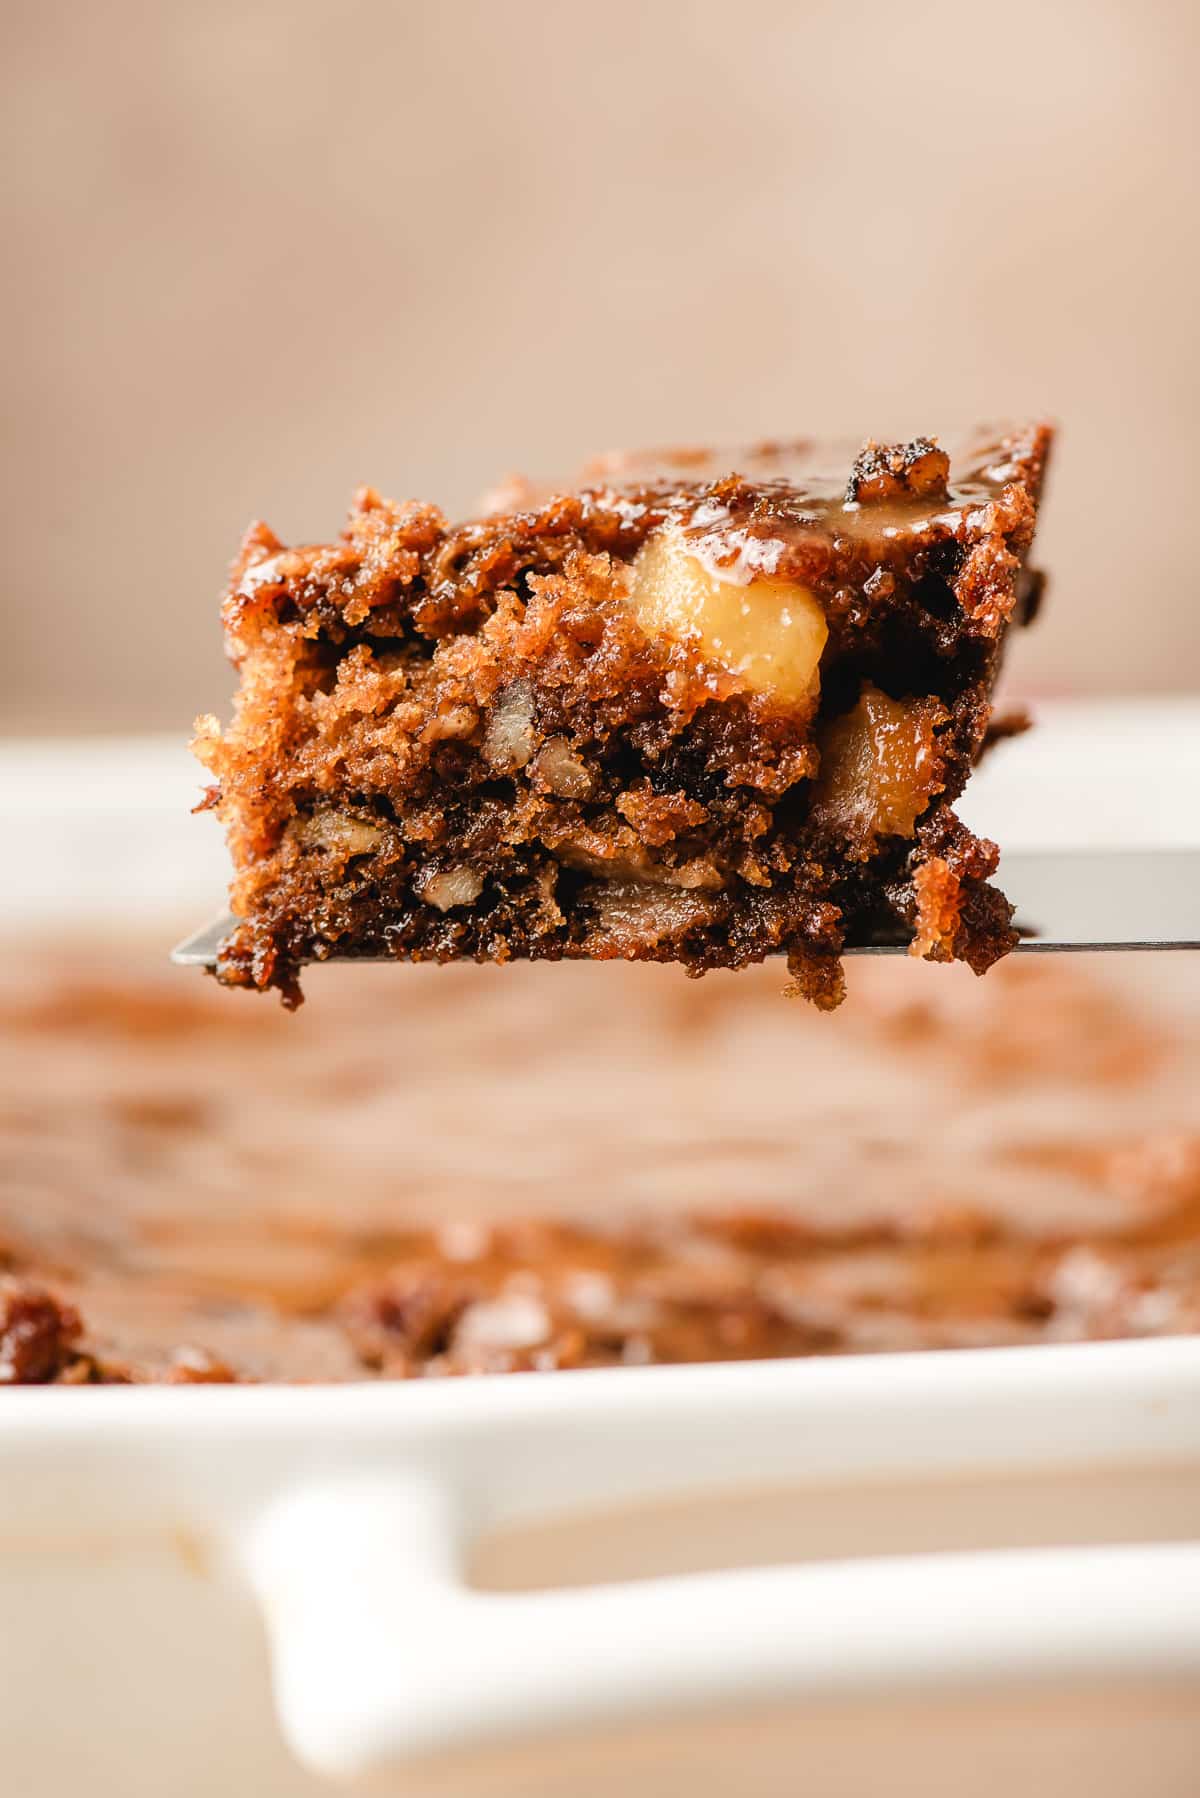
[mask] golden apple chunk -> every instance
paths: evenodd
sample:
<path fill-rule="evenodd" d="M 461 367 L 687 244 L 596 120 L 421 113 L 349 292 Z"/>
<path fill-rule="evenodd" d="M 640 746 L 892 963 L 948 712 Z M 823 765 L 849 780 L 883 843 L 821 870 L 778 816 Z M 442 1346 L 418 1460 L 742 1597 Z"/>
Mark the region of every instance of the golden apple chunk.
<path fill-rule="evenodd" d="M 812 702 L 819 693 L 819 662 L 829 632 L 823 611 L 812 591 L 794 583 L 759 577 L 743 582 L 719 578 L 690 550 L 679 527 L 668 526 L 648 538 L 633 563 L 632 603 L 643 629 L 651 636 L 672 636 L 692 643 L 704 657 L 742 677 L 750 688 L 789 704 Z"/>
<path fill-rule="evenodd" d="M 866 855 L 881 835 L 910 836 L 934 794 L 941 790 L 941 771 L 935 743 L 936 732 L 948 715 L 936 699 L 893 699 L 868 682 L 854 707 L 828 725 L 821 743 L 821 767 L 812 808 L 814 820 L 839 832 Z"/>

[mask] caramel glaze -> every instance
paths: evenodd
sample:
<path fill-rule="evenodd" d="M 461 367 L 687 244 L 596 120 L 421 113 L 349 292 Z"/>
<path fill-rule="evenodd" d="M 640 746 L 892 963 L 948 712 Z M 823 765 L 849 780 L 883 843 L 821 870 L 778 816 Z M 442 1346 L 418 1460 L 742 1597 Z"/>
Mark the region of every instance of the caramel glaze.
<path fill-rule="evenodd" d="M 670 519 L 681 524 L 700 559 L 723 579 L 749 581 L 759 576 L 818 584 L 833 565 L 875 564 L 904 563 L 916 537 L 928 545 L 963 542 L 988 527 L 1020 532 L 1029 509 L 1024 484 L 1039 484 L 1046 453 L 1046 433 L 1035 433 L 1018 456 L 1011 435 L 999 427 L 942 450 L 924 437 L 896 447 L 902 458 L 883 480 L 856 477 L 880 445 L 802 439 L 762 442 L 734 450 L 690 449 L 611 454 L 586 469 L 577 491 L 586 519 L 596 525 L 615 519 L 639 539 Z M 493 496 L 493 505 L 519 504 L 520 510 L 552 504 L 560 490 L 518 482 Z M 911 487 L 905 476 L 934 450 L 941 465 L 939 475 Z"/>

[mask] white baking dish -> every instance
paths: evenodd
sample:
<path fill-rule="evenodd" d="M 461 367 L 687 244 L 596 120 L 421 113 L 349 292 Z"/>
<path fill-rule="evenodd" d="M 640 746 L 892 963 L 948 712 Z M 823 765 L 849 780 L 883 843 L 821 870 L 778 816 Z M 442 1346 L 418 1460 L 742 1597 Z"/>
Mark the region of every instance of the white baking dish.
<path fill-rule="evenodd" d="M 91 1794 L 307 1793 L 336 1778 L 403 1792 L 569 1793 L 698 1791 L 863 1793 L 913 1785 L 926 1794 L 1010 1792 L 1017 1779 L 1057 1793 L 1139 1792 L 1194 1793 L 1200 1728 L 1200 1340 L 503 1378 L 402 1387 L 15 1391 L 0 1395 L 0 1722 L 5 1790 L 30 1798 L 86 1783 Z M 0 813 L 27 847 L 4 902 L 9 920 L 119 913 L 201 915 L 218 895 L 220 854 L 210 822 L 185 817 L 191 772 L 162 744 L 0 749 Z M 1200 706 L 1059 708 L 1035 744 L 1012 744 L 980 778 L 971 815 L 1017 847 L 1060 839 L 1065 816 L 1079 845 L 1200 841 Z"/>

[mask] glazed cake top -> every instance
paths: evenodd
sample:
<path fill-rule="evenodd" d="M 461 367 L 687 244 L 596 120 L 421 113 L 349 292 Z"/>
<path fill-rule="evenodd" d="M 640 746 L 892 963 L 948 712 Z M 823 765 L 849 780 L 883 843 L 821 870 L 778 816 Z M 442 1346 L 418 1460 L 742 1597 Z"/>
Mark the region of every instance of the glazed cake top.
<path fill-rule="evenodd" d="M 402 619 L 423 635 L 439 638 L 476 625 L 488 609 L 488 596 L 518 580 L 524 571 L 553 569 L 575 550 L 630 559 L 658 527 L 674 523 L 686 533 L 690 551 L 726 582 L 767 578 L 798 583 L 830 596 L 858 588 L 870 603 L 885 597 L 887 576 L 920 579 L 943 556 L 959 562 L 979 549 L 978 564 L 954 569 L 958 603 L 985 635 L 996 635 L 1010 614 L 1012 568 L 1031 543 L 1052 427 L 1036 423 L 979 431 L 947 448 L 925 436 L 892 445 L 796 439 L 730 450 L 689 448 L 607 455 L 566 485 L 512 478 L 490 493 L 476 518 L 454 525 L 436 505 L 420 501 L 390 502 L 368 487 L 360 490 L 340 542 L 287 547 L 262 523 L 251 527 L 235 565 L 223 615 L 234 636 L 256 615 L 283 602 L 332 624 L 360 626 L 372 615 L 388 626 Z"/>
<path fill-rule="evenodd" d="M 514 478 L 486 497 L 484 512 L 492 518 L 543 512 L 573 495 L 583 502 L 584 517 L 617 515 L 633 531 L 671 518 L 683 526 L 693 550 L 726 580 L 786 576 L 788 562 L 802 557 L 805 546 L 898 545 L 929 537 L 965 538 L 996 524 L 998 514 L 1015 522 L 1026 506 L 1035 508 L 1052 434 L 1047 424 L 983 428 L 947 444 L 925 436 L 894 444 L 801 438 L 764 441 L 731 449 L 692 447 L 609 453 L 590 464 L 574 482 L 559 485 Z"/>

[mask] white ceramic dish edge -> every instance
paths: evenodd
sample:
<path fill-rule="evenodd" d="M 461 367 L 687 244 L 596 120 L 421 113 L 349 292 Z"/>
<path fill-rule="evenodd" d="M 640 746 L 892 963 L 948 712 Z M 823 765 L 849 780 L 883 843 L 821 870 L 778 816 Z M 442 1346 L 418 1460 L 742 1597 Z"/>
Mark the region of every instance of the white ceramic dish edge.
<path fill-rule="evenodd" d="M 503 1526 L 686 1496 L 830 1482 L 948 1481 L 964 1475 L 1200 1464 L 1200 1338 L 1145 1342 L 588 1373 L 410 1387 L 12 1392 L 0 1412 L 0 1531 L 11 1539 L 79 1530 L 78 1493 L 88 1492 L 89 1527 L 184 1527 L 213 1544 L 259 1595 L 270 1639 L 279 1718 L 291 1748 L 315 1772 L 358 1777 L 412 1760 L 741 1702 L 1200 1675 L 1200 1541 L 874 1557 L 545 1592 L 478 1593 L 465 1572 L 477 1538 Z"/>

